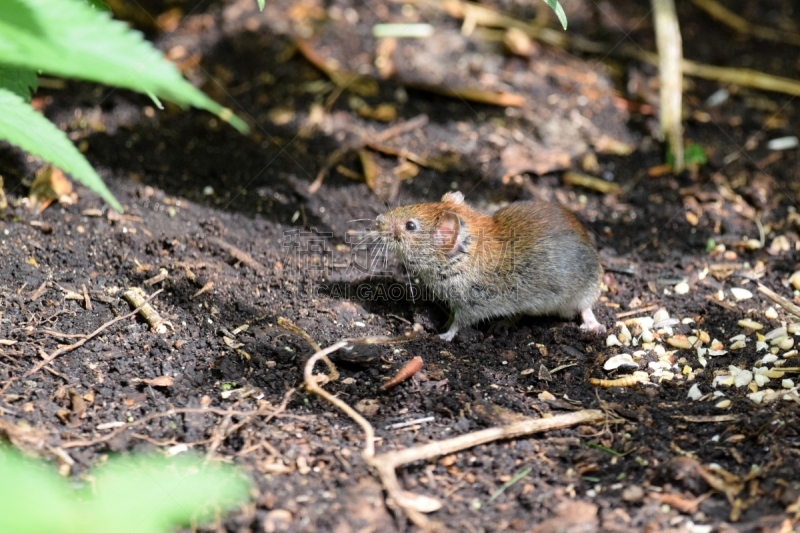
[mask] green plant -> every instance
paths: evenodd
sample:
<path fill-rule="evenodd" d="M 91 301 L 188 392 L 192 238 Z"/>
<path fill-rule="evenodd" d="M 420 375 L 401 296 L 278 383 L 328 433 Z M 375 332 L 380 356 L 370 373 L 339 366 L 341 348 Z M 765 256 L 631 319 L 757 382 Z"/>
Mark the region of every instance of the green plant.
<path fill-rule="evenodd" d="M 220 510 L 231 509 L 248 498 L 249 482 L 233 468 L 223 465 L 204 465 L 201 457 L 183 456 L 171 459 L 155 456 L 114 457 L 105 464 L 96 468 L 81 487 L 71 486 L 48 465 L 24 457 L 6 448 L 0 448 L 0 531 L 20 533 L 107 533 L 135 531 L 145 533 L 167 532 L 180 525 L 208 521 Z"/>
<path fill-rule="evenodd" d="M 99 2 L 94 0 L 91 5 L 85 0 L 1 0 L 0 5 L 0 138 L 48 161 L 68 173 L 102 197 L 118 211 L 122 208 L 88 162 L 62 131 L 33 109 L 29 102 L 39 73 L 97 82 L 129 89 L 172 101 L 181 106 L 192 106 L 210 111 L 243 132 L 248 131 L 245 123 L 187 82 L 176 68 L 138 32 L 113 19 L 106 10 L 93 7 Z"/>

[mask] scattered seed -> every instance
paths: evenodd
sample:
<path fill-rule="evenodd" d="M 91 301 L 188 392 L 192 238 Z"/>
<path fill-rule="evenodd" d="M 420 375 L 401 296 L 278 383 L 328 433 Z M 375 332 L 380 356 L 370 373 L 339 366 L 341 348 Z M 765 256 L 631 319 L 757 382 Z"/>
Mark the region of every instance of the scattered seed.
<path fill-rule="evenodd" d="M 788 332 L 788 328 L 784 327 L 780 327 L 782 328 L 777 328 L 770 331 L 764 335 L 764 340 L 769 341 L 773 340 L 773 339 L 786 336 Z"/>
<path fill-rule="evenodd" d="M 717 408 L 722 409 L 726 409 L 730 407 L 732 403 L 730 399 L 726 399 L 719 402 L 714 406 Z"/>
<path fill-rule="evenodd" d="M 793 288 L 797 290 L 800 290 L 800 271 L 796 271 L 790 276 L 789 281 Z"/>
<path fill-rule="evenodd" d="M 615 334 L 611 333 L 607 338 L 606 341 L 606 345 L 607 347 L 618 346 L 622 346 L 622 344 Z"/>
<path fill-rule="evenodd" d="M 798 354 L 798 350 L 794 349 L 789 351 L 788 351 L 783 354 L 783 358 L 787 359 L 789 358 L 796 357 Z"/>
<path fill-rule="evenodd" d="M 632 341 L 632 336 L 630 330 L 622 323 L 617 323 L 620 327 L 620 331 L 617 337 L 619 341 L 623 344 L 627 345 Z"/>
<path fill-rule="evenodd" d="M 688 393 L 688 398 L 694 401 L 696 401 L 700 399 L 703 395 L 699 388 L 698 384 L 696 382 L 690 389 Z"/>
<path fill-rule="evenodd" d="M 794 387 L 794 383 L 793 380 L 789 379 L 785 379 L 781 381 L 781 386 L 786 389 L 790 389 Z"/>
<path fill-rule="evenodd" d="M 604 364 L 603 367 L 607 371 L 616 369 L 622 366 L 628 366 L 637 367 L 637 366 L 630 354 L 624 353 L 610 357 Z"/>
<path fill-rule="evenodd" d="M 770 320 L 774 320 L 778 318 L 778 314 L 774 307 L 770 306 L 764 313 L 765 317 L 766 318 Z"/>
<path fill-rule="evenodd" d="M 685 282 L 680 282 L 673 287 L 675 294 L 683 295 L 688 293 L 690 289 L 688 283 L 684 281 Z"/>
<path fill-rule="evenodd" d="M 738 321 L 738 326 L 757 331 L 763 329 L 763 325 L 748 318 L 746 318 Z"/>
<path fill-rule="evenodd" d="M 656 322 L 654 325 L 654 329 L 658 330 L 664 328 L 671 327 L 671 326 L 680 324 L 680 321 L 676 318 L 668 318 L 661 321 Z"/>
<path fill-rule="evenodd" d="M 791 349 L 794 345 L 794 338 L 792 337 L 786 337 L 782 339 L 781 340 L 781 341 L 777 343 L 777 346 L 782 350 L 787 350 Z"/>
<path fill-rule="evenodd" d="M 731 375 L 734 379 L 734 384 L 736 387 L 740 387 L 748 385 L 753 379 L 753 374 L 750 370 L 744 369 L 740 369 L 736 366 L 730 365 L 729 368 Z"/>
<path fill-rule="evenodd" d="M 746 289 L 734 287 L 730 289 L 731 293 L 736 300 L 741 301 L 749 299 L 753 297 L 753 293 Z"/>
<path fill-rule="evenodd" d="M 729 350 L 739 350 L 745 347 L 746 345 L 746 341 L 744 340 L 738 340 L 734 342 L 733 342 L 729 348 L 731 349 Z"/>
<path fill-rule="evenodd" d="M 653 316 L 653 320 L 654 324 L 664 321 L 669 319 L 669 314 L 666 309 L 663 308 L 659 308 Z"/>
<path fill-rule="evenodd" d="M 743 243 L 744 248 L 750 251 L 760 249 L 764 246 L 763 245 L 760 240 L 756 239 L 749 239 Z"/>
<path fill-rule="evenodd" d="M 800 323 L 792 323 L 787 326 L 787 332 L 794 335 L 800 333 Z"/>

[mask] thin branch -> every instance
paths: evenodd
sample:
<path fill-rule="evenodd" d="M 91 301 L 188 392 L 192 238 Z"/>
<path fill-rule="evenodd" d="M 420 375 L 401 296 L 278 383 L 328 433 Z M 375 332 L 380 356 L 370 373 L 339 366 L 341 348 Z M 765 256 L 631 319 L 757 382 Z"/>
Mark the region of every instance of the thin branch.
<path fill-rule="evenodd" d="M 72 351 L 82 346 L 87 342 L 107 329 L 118 322 L 125 320 L 134 316 L 164 289 L 160 289 L 147 297 L 141 305 L 129 313 L 115 318 L 107 322 L 85 337 L 70 345 L 59 348 L 51 354 L 47 356 L 30 370 L 24 374 L 24 377 L 28 377 L 37 372 L 45 366 L 49 364 L 59 356 Z"/>

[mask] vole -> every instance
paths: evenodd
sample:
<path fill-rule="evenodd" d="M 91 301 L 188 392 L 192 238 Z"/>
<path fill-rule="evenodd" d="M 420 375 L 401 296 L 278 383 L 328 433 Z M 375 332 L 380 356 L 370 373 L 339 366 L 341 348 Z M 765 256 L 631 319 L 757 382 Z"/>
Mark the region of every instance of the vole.
<path fill-rule="evenodd" d="M 488 318 L 521 315 L 554 315 L 570 319 L 580 314 L 583 322 L 580 328 L 594 332 L 602 332 L 606 329 L 597 320 L 591 308 L 600 295 L 602 271 L 598 254 L 590 242 L 587 232 L 574 215 L 560 206 L 542 202 L 517 202 L 497 211 L 491 216 L 478 212 L 466 204 L 462 192 L 449 192 L 437 203 L 425 203 L 397 207 L 376 218 L 381 238 L 398 256 L 413 275 L 417 277 L 452 308 L 449 330 L 439 336 L 446 341 L 452 341 L 459 329 Z"/>

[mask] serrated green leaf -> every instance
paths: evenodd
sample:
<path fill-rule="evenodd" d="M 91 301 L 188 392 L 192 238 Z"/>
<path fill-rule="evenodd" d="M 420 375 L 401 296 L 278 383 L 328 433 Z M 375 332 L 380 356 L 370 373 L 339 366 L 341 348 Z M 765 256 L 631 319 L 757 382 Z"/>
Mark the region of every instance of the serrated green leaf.
<path fill-rule="evenodd" d="M 100 196 L 116 210 L 120 211 L 123 209 L 85 158 L 76 148 L 64 133 L 15 93 L 5 88 L 0 88 L 0 138 L 33 154 L 38 156 L 66 172 Z"/>
<path fill-rule="evenodd" d="M 265 0 L 257 0 L 258 6 L 260 11 L 264 11 L 263 10 L 265 6 Z"/>
<path fill-rule="evenodd" d="M 130 29 L 122 22 L 112 19 L 109 13 L 94 9 L 83 0 L 1 0 L 0 5 L 0 63 L 38 70 L 55 75 L 93 81 L 145 93 L 149 92 L 183 106 L 189 105 L 210 111 L 245 133 L 248 128 L 244 122 L 187 82 L 174 65 L 164 58 L 163 54 L 142 37 L 141 33 Z"/>
<path fill-rule="evenodd" d="M 31 99 L 31 94 L 37 89 L 37 75 L 33 70 L 22 68 L 5 66 L 0 64 L 0 87 L 7 89 L 22 97 L 24 101 L 29 102 Z"/>
<path fill-rule="evenodd" d="M 554 11 L 557 16 L 564 30 L 568 29 L 567 28 L 567 19 L 565 11 L 561 5 L 558 0 L 544 0 L 547 5 Z"/>

